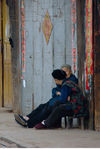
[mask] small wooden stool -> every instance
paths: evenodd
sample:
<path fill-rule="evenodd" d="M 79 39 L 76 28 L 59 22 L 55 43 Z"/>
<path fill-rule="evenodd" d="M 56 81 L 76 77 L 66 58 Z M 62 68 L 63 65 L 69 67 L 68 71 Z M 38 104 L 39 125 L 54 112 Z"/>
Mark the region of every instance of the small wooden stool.
<path fill-rule="evenodd" d="M 65 115 L 64 120 L 65 118 L 65 129 L 67 126 L 68 129 L 73 127 L 73 118 L 78 118 L 76 117 L 68 117 L 68 118 L 67 120 Z M 79 121 L 79 125 L 82 130 L 86 129 L 84 127 L 84 117 L 78 117 Z"/>

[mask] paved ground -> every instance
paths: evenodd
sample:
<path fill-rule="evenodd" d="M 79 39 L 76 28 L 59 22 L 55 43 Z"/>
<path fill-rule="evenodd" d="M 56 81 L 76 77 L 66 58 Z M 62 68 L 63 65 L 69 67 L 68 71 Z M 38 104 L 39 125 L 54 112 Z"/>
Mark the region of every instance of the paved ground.
<path fill-rule="evenodd" d="M 85 147 L 83 148 L 88 147 L 92 148 L 100 147 L 100 132 L 93 131 L 87 130 L 82 130 L 74 128 L 72 129 L 64 129 L 46 130 L 37 130 L 33 128 L 32 129 L 26 128 L 24 128 L 18 125 L 14 120 L 13 113 L 10 113 L 4 110 L 0 110 L 0 147 L 37 147 L 46 148 L 44 147 L 50 148 L 54 147 L 58 148 L 63 148 L 63 147 L 67 148 L 73 147 L 71 148 L 77 147 L 75 148 L 81 147 L 79 148 Z"/>

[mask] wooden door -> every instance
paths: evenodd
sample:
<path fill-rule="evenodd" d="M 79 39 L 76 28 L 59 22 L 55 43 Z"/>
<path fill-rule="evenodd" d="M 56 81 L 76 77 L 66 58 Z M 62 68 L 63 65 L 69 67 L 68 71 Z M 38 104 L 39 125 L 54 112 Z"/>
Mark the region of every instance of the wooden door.
<path fill-rule="evenodd" d="M 0 108 L 2 105 L 2 39 L 1 26 L 2 22 L 1 24 L 1 0 L 0 1 Z"/>
<path fill-rule="evenodd" d="M 4 102 L 3 100 L 4 104 L 4 107 L 8 107 L 12 108 L 13 102 L 13 94 L 12 81 L 12 77 L 11 62 L 11 47 L 9 42 L 10 32 L 10 23 L 9 12 L 9 8 L 7 4 L 6 5 L 6 0 L 4 0 L 2 1 L 3 7 L 3 61 L 4 67 L 3 65 L 4 71 L 4 100 L 3 98 Z"/>
<path fill-rule="evenodd" d="M 9 13 L 9 9 L 6 3 L 6 0 L 0 0 L 0 107 L 5 107 L 9 108 L 8 107 L 12 109 L 13 101 L 13 93 L 12 82 L 12 78 L 11 61 L 11 47 L 9 42 L 10 32 L 10 24 Z"/>
<path fill-rule="evenodd" d="M 25 41 L 22 42 L 26 45 L 24 45 L 25 55 L 24 63 L 25 67 L 25 69 L 23 73 L 23 84 L 22 101 L 23 111 L 27 112 L 31 111 L 32 107 L 32 102 L 34 103 L 34 107 L 36 107 L 41 103 L 47 102 L 51 97 L 51 90 L 54 85 L 51 74 L 54 68 L 55 69 L 60 68 L 63 64 L 67 63 L 72 65 L 72 31 L 71 4 L 71 0 L 38 0 L 36 1 L 30 0 L 26 1 L 24 1 L 25 3 L 25 9 L 22 2 L 22 11 L 24 11 L 24 16 L 22 12 L 22 17 L 24 21 L 25 18 L 25 22 L 26 23 L 22 22 L 22 27 L 25 28 Z"/>
<path fill-rule="evenodd" d="M 93 17 L 94 21 L 94 90 L 95 106 L 95 129 L 100 131 L 100 0 L 94 0 L 94 19 Z"/>

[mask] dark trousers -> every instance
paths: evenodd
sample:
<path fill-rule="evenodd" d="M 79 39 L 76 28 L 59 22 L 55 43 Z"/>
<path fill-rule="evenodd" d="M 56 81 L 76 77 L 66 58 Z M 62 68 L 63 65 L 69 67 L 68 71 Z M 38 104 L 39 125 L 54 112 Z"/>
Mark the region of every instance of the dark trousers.
<path fill-rule="evenodd" d="M 51 112 L 51 109 L 48 102 L 44 104 L 41 104 L 34 110 L 29 114 L 27 115 L 29 118 L 28 122 L 27 120 L 28 126 L 29 128 L 33 128 L 34 126 L 47 118 Z"/>
<path fill-rule="evenodd" d="M 43 104 L 41 104 L 34 110 L 29 114 L 27 115 L 29 118 L 29 120 L 27 122 L 29 128 L 32 128 L 37 124 L 48 118 L 48 117 L 55 108 L 61 104 L 59 101 L 56 101 L 58 99 L 55 98 L 51 98 L 47 103 Z M 55 103 L 54 102 L 51 106 L 50 103 L 52 101 L 55 100 Z"/>
<path fill-rule="evenodd" d="M 57 122 L 58 124 L 60 122 L 62 117 L 67 116 L 72 116 L 73 114 L 73 112 L 71 108 L 70 110 L 68 105 L 67 107 L 67 104 L 62 104 L 58 106 L 54 109 L 53 110 L 52 112 L 45 121 L 45 125 L 50 128 L 57 126 Z"/>

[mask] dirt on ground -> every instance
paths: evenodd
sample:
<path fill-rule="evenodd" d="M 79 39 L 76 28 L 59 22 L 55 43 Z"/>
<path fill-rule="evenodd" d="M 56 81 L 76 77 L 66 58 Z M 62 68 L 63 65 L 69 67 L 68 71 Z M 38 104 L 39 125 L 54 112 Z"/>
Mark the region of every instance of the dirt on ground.
<path fill-rule="evenodd" d="M 100 132 L 98 132 L 90 130 L 82 130 L 78 128 L 66 129 L 61 128 L 57 129 L 35 130 L 37 129 L 33 128 L 24 128 L 17 124 L 14 119 L 14 114 L 10 111 L 11 112 L 6 111 L 8 110 L 0 109 L 0 147 L 5 148 L 10 147 L 10 148 L 14 147 L 15 148 L 21 147 L 44 148 L 84 148 L 95 148 L 100 147 Z"/>

